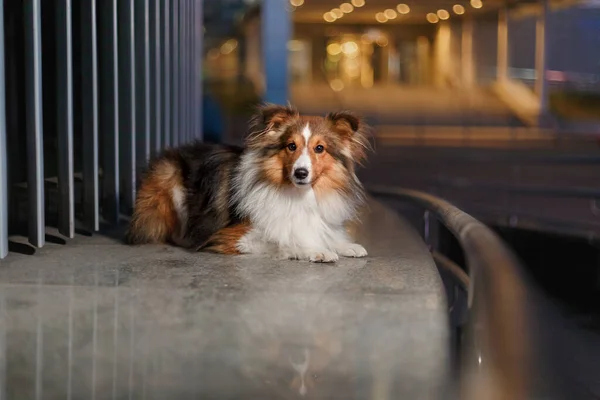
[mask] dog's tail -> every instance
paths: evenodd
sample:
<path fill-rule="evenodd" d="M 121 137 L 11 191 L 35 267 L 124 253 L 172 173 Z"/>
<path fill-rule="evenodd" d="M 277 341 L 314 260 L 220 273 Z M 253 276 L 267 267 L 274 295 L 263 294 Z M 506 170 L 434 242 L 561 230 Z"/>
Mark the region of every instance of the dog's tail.
<path fill-rule="evenodd" d="M 177 240 L 181 235 L 186 221 L 187 208 L 181 168 L 175 160 L 165 159 L 159 159 L 151 166 L 138 191 L 134 210 L 131 222 L 125 237 L 125 241 L 130 244 L 159 243 L 164 243 Z"/>

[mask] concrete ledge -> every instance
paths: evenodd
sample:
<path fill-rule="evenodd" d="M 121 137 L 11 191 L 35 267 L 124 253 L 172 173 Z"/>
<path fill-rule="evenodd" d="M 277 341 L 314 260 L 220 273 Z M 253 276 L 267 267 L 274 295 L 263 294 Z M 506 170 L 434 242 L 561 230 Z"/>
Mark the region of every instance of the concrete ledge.
<path fill-rule="evenodd" d="M 448 399 L 449 351 L 447 308 L 443 286 L 430 253 L 413 228 L 391 210 L 372 200 L 361 224 L 353 228 L 358 239 L 371 253 L 365 259 L 345 259 L 334 265 L 320 265 L 247 256 L 231 257 L 193 253 L 166 246 L 125 247 L 109 237 L 78 238 L 68 245 L 48 245 L 33 256 L 9 255 L 0 268 L 0 307 L 4 307 L 0 352 L 6 354 L 7 388 L 8 398 L 32 398 L 37 382 L 44 398 L 62 398 L 69 389 L 74 398 L 90 398 L 112 392 L 116 398 L 147 393 L 158 399 L 215 398 L 288 398 L 304 394 L 308 398 L 340 399 L 369 398 Z"/>

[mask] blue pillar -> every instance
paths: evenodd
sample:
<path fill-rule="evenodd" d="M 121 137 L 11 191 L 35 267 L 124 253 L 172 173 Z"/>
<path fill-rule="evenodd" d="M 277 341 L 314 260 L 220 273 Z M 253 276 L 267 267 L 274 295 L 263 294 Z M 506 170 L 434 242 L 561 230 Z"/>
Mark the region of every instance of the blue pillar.
<path fill-rule="evenodd" d="M 262 8 L 262 51 L 265 80 L 265 89 L 264 100 L 268 102 L 279 104 L 286 104 L 288 101 L 288 55 L 287 44 L 291 34 L 291 18 L 290 14 L 287 10 L 288 0 L 264 0 Z"/>

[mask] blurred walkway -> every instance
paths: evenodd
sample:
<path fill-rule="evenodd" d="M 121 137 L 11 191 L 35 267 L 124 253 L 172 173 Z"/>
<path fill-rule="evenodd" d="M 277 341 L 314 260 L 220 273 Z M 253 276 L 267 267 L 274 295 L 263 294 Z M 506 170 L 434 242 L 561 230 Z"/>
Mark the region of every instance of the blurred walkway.
<path fill-rule="evenodd" d="M 415 126 L 390 125 L 376 125 L 373 132 L 378 144 L 388 146 L 412 146 L 468 148 L 525 149 L 545 149 L 562 152 L 567 151 L 582 151 L 586 152 L 600 150 L 600 137 L 592 134 L 568 134 L 547 129 L 510 126 Z"/>
<path fill-rule="evenodd" d="M 457 136 L 452 144 L 452 134 L 440 139 L 432 138 L 395 139 L 376 135 L 375 152 L 371 157 L 366 169 L 361 171 L 361 179 L 368 184 L 400 186 L 423 190 L 445 198 L 487 223 L 574 235 L 591 239 L 600 237 L 600 191 L 597 186 L 600 179 L 600 144 L 593 138 L 578 137 L 550 139 L 540 135 L 529 140 L 515 140 L 499 137 L 489 139 L 480 137 L 486 133 L 473 129 L 471 141 Z"/>
<path fill-rule="evenodd" d="M 291 90 L 292 103 L 298 107 L 301 112 L 320 114 L 330 110 L 341 109 L 349 109 L 360 113 L 367 117 L 372 124 L 459 126 L 467 125 L 474 126 L 521 126 L 519 122 L 510 110 L 489 90 L 481 87 L 470 90 L 456 89 L 438 89 L 431 87 L 407 87 L 394 85 L 378 86 L 367 89 L 358 87 L 335 92 L 328 85 L 292 85 Z"/>

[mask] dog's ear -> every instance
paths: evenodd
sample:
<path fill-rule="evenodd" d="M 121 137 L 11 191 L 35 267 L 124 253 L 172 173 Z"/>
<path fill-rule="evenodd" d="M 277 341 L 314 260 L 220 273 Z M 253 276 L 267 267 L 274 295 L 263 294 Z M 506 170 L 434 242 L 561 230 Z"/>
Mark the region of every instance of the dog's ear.
<path fill-rule="evenodd" d="M 285 122 L 299 115 L 297 110 L 290 106 L 284 106 L 267 103 L 260 106 L 252 119 L 251 124 L 255 131 L 277 129 Z"/>
<path fill-rule="evenodd" d="M 329 113 L 326 117 L 328 121 L 330 121 L 334 128 L 340 133 L 346 133 L 351 135 L 355 132 L 358 132 L 361 126 L 361 121 L 359 117 L 353 113 L 348 111 L 339 111 L 341 112 Z"/>
<path fill-rule="evenodd" d="M 290 106 L 284 106 L 267 103 L 258 107 L 257 111 L 250 120 L 250 128 L 246 139 L 248 145 L 257 144 L 263 139 L 268 138 L 271 140 L 276 140 L 278 136 L 277 134 L 280 127 L 287 122 L 299 116 L 298 110 Z"/>
<path fill-rule="evenodd" d="M 369 140 L 369 127 L 354 113 L 347 111 L 339 111 L 341 112 L 330 113 L 326 115 L 326 119 L 330 124 L 331 129 L 342 139 L 349 153 L 355 162 L 362 164 L 366 159 L 368 151 L 372 150 Z"/>

